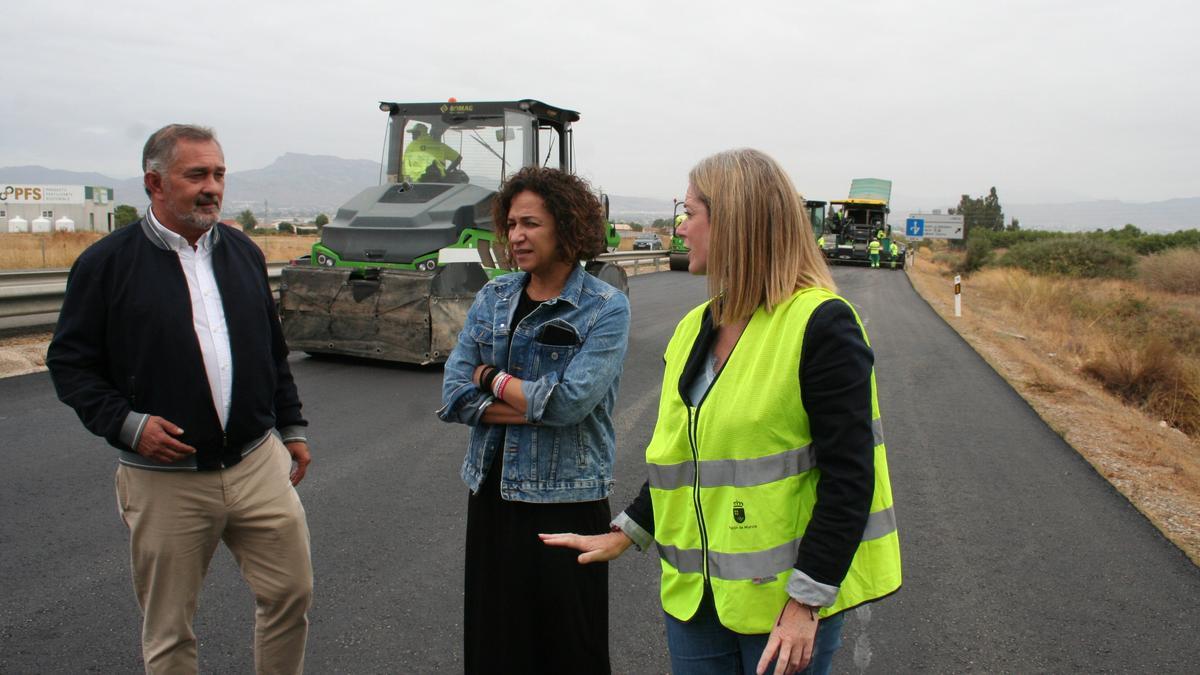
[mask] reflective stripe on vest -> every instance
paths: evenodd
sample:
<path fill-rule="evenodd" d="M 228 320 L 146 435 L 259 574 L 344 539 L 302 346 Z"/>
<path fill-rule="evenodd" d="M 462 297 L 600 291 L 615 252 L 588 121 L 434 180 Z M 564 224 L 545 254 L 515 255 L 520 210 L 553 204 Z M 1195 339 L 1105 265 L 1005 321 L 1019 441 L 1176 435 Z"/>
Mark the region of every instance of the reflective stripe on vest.
<path fill-rule="evenodd" d="M 716 487 L 720 486 L 747 487 L 776 481 L 808 471 L 816 466 L 815 451 L 810 444 L 803 447 L 768 456 L 742 460 L 714 460 L 700 461 L 700 487 Z M 652 488 L 668 490 L 694 485 L 695 480 L 695 462 L 687 461 L 669 465 L 649 465 L 649 483 Z M 880 420 L 876 419 L 871 422 L 875 445 L 883 444 L 882 425 Z"/>
<path fill-rule="evenodd" d="M 785 544 L 763 551 L 744 553 L 721 553 L 709 551 L 709 576 L 727 580 L 759 579 L 789 572 L 795 563 L 800 544 L 799 538 Z M 661 557 L 680 573 L 703 573 L 704 556 L 702 549 L 682 549 L 658 544 L 657 548 Z M 896 531 L 896 521 L 893 507 L 869 515 L 862 541 L 866 542 L 884 537 Z"/>
<path fill-rule="evenodd" d="M 812 312 L 824 302 L 841 299 L 822 288 L 799 291 L 769 314 L 758 309 L 699 406 L 690 408 L 681 395 L 683 370 L 699 334 L 707 304 L 692 311 L 680 322 L 665 354 L 666 364 L 657 425 L 646 451 L 662 578 L 661 600 L 665 611 L 684 622 L 695 614 L 707 582 L 711 584 L 718 615 L 724 626 L 744 634 L 768 633 L 788 597 L 786 587 L 816 500 L 820 473 L 798 382 L 804 334 Z M 894 592 L 900 585 L 899 547 L 873 371 L 871 379 L 875 482 L 867 525 L 834 604 L 820 611 L 825 616 Z"/>

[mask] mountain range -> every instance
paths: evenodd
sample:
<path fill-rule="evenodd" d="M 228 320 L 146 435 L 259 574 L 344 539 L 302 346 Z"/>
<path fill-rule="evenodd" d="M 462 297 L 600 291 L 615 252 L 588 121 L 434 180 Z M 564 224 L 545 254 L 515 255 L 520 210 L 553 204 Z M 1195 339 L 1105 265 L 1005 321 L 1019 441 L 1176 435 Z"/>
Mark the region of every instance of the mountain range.
<path fill-rule="evenodd" d="M 248 207 L 261 216 L 267 213 L 280 216 L 311 215 L 321 212 L 330 213 L 365 187 L 379 184 L 380 164 L 369 160 L 348 160 L 332 156 L 286 153 L 264 168 L 228 173 L 223 211 L 229 217 Z M 67 171 L 37 166 L 0 168 L 0 183 L 75 184 L 112 187 L 114 191 L 114 203 L 134 205 L 141 213 L 148 204 L 141 176 L 119 179 L 96 173 Z"/>
<path fill-rule="evenodd" d="M 286 153 L 264 168 L 228 173 L 224 210 L 228 218 L 248 207 L 261 218 L 311 217 L 321 212 L 331 215 L 342 204 L 366 187 L 378 184 L 380 177 L 380 163 L 370 160 L 350 160 L 333 156 Z M 1017 217 L 1023 228 L 1066 231 L 1119 228 L 1130 222 L 1147 231 L 1167 231 L 1200 227 L 1200 197 L 1138 203 L 1115 200 L 1078 201 L 1066 203 L 1003 204 L 1006 219 Z M 63 184 L 114 187 L 114 203 L 132 205 L 143 212 L 148 201 L 143 189 L 141 176 L 119 179 L 92 172 L 76 172 L 36 166 L 0 167 L 0 183 Z M 647 222 L 671 216 L 672 204 L 669 199 L 610 195 L 610 209 L 613 220 Z M 901 225 L 910 211 L 902 194 L 893 198 L 891 223 Z M 924 203 L 957 204 L 957 198 L 944 200 L 920 200 Z"/>

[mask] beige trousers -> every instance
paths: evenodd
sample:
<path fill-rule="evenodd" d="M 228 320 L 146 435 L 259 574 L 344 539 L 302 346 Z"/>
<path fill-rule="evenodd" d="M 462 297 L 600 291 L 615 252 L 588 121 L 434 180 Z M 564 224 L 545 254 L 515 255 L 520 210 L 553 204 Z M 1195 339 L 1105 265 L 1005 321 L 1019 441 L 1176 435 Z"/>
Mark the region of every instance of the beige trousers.
<path fill-rule="evenodd" d="M 143 615 L 142 644 L 146 673 L 197 673 L 197 642 L 192 626 L 199 591 L 219 541 L 226 542 L 256 598 L 254 654 L 256 673 L 302 673 L 313 582 L 308 529 L 303 505 L 288 478 L 292 460 L 282 442 L 273 433 L 261 446 L 232 468 L 206 472 L 145 470 L 122 465 L 117 470 L 116 483 L 119 511 L 130 532 L 133 585 Z"/>

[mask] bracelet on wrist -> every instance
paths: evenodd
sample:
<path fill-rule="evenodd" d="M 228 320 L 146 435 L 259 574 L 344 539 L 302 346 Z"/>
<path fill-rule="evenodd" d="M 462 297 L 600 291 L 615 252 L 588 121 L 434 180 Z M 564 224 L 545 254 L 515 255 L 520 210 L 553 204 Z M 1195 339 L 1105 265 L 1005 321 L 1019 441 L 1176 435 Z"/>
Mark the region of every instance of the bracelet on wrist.
<path fill-rule="evenodd" d="M 504 400 L 503 397 L 504 391 L 511 380 L 513 376 L 505 372 L 501 371 L 496 377 L 493 383 L 493 392 L 496 398 L 500 400 Z"/>
<path fill-rule="evenodd" d="M 498 372 L 500 372 L 498 368 L 491 366 L 487 366 L 480 377 L 479 384 L 477 385 L 480 391 L 487 393 L 491 392 L 492 384 Z"/>

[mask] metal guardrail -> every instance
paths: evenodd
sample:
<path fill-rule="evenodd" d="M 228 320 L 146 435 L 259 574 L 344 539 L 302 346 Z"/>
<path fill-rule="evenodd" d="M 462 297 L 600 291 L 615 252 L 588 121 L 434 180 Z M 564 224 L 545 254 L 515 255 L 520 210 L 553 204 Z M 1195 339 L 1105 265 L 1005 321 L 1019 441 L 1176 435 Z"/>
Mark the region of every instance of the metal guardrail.
<path fill-rule="evenodd" d="M 0 272 L 0 319 L 15 319 L 56 313 L 60 310 L 65 292 L 68 270 L 24 270 L 11 272 Z M 280 271 L 288 263 L 268 263 L 268 273 L 273 289 L 277 289 Z"/>
<path fill-rule="evenodd" d="M 665 250 L 658 251 L 631 251 L 607 253 L 600 255 L 598 259 L 609 262 L 613 262 L 625 268 L 633 267 L 633 276 L 642 273 L 642 264 L 651 264 L 654 268 L 646 271 L 657 271 L 666 260 L 669 264 L 669 252 Z"/>
<path fill-rule="evenodd" d="M 11 319 L 18 320 L 25 317 L 35 317 L 56 313 L 60 310 L 65 292 L 68 270 L 22 270 L 9 272 L 0 272 L 0 319 Z M 668 251 L 639 251 L 604 253 L 598 259 L 617 263 L 624 267 L 632 267 L 635 275 L 643 272 L 642 266 L 652 264 L 656 270 L 668 256 Z M 268 263 L 268 275 L 273 289 L 277 292 L 281 270 L 290 263 Z"/>

